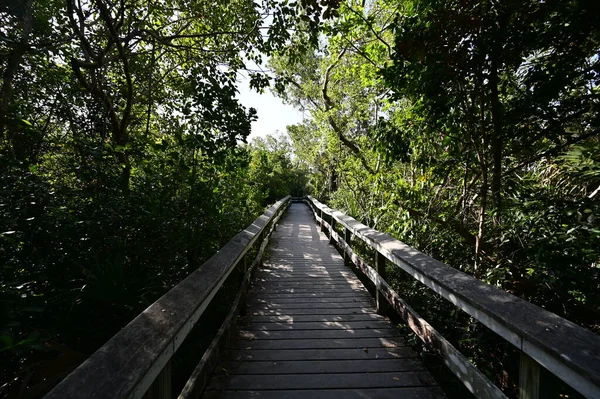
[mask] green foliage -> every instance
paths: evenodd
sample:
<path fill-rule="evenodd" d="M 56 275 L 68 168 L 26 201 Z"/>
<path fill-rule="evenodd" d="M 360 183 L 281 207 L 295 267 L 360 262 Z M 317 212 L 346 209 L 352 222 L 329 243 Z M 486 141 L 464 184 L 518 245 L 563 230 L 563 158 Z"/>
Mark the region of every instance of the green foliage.
<path fill-rule="evenodd" d="M 251 159 L 249 167 L 249 181 L 252 185 L 251 189 L 255 196 L 255 200 L 264 206 L 274 202 L 287 195 L 291 195 L 295 197 L 300 197 L 307 194 L 305 190 L 307 172 L 291 158 L 291 146 L 284 136 L 277 138 L 268 135 L 265 139 L 257 138 L 249 145 Z"/>

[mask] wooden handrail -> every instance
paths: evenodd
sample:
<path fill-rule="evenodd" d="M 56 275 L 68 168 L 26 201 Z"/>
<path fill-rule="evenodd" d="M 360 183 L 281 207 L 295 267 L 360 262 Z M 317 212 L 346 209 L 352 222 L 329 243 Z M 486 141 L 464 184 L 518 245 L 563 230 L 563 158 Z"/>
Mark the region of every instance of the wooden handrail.
<path fill-rule="evenodd" d="M 289 195 L 276 203 L 244 230 L 237 234 L 218 252 L 199 268 L 150 306 L 113 337 L 51 391 L 45 398 L 49 399 L 90 398 L 141 398 L 149 388 L 194 326 L 217 292 L 238 263 L 263 233 L 268 225 L 284 210 L 290 199 Z"/>
<path fill-rule="evenodd" d="M 353 252 L 348 241 L 349 233 L 359 238 L 389 261 L 459 308 L 464 311 L 521 350 L 521 398 L 535 398 L 539 391 L 539 365 L 544 367 L 583 395 L 590 398 L 600 398 L 600 336 L 533 304 L 495 287 L 482 282 L 469 275 L 432 258 L 382 232 L 377 231 L 336 210 L 328 207 L 309 195 L 306 199 L 322 229 L 328 230 L 330 238 L 337 242 L 344 251 L 367 275 L 398 312 L 407 319 L 409 325 L 424 341 L 433 340 L 443 346 L 450 344 L 435 331 L 411 309 L 406 305 L 377 272 Z M 478 376 L 474 376 L 469 373 L 467 382 L 464 375 L 458 375 L 467 387 L 479 397 L 498 397 L 490 386 Z M 454 346 L 448 350 L 441 347 L 446 364 L 459 362 L 463 366 L 461 359 L 457 360 Z M 346 239 L 340 237 L 325 219 L 325 215 L 344 227 Z M 474 380 L 480 388 L 470 386 Z M 451 368 L 455 373 L 463 367 Z"/>

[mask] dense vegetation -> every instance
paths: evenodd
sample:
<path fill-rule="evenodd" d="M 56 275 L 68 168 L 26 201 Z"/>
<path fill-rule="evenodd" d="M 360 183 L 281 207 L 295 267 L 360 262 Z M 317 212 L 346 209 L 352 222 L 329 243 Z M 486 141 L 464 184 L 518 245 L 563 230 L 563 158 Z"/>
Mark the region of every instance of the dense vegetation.
<path fill-rule="evenodd" d="M 0 4 L 0 63 L 2 67 L 0 122 L 0 396 L 38 397 L 144 308 L 197 267 L 272 202 L 287 194 L 300 195 L 308 192 L 376 228 L 478 278 L 531 301 L 596 332 L 600 331 L 600 138 L 600 27 L 594 0 L 517 1 L 433 0 L 312 1 L 290 2 L 237 0 L 228 2 L 107 0 L 79 1 L 13 0 Z M 398 290 L 507 391 L 513 390 L 515 359 L 478 325 L 431 296 L 422 287 L 398 276 Z M 281 97 L 311 115 L 304 123 L 288 127 L 289 140 L 268 138 L 244 145 L 256 113 L 237 102 L 236 80 L 241 72 L 251 77 L 251 85 L 259 91 L 271 84 Z M 271 75 L 257 69 L 268 56 Z"/>

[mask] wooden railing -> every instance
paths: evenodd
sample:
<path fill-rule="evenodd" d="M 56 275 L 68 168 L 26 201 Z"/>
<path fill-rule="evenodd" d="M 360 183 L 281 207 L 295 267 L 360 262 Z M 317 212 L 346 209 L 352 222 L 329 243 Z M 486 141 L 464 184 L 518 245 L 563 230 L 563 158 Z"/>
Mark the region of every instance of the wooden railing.
<path fill-rule="evenodd" d="M 237 267 L 245 267 L 245 277 L 231 311 L 179 397 L 187 398 L 201 390 L 218 351 L 218 346 L 226 338 L 228 330 L 235 318 L 254 267 L 259 263 L 271 232 L 290 201 L 290 197 L 286 197 L 272 206 L 249 226 L 230 240 L 225 246 L 198 269 L 140 314 L 52 390 L 45 399 L 94 398 L 138 398 L 145 397 L 162 399 L 171 397 L 171 374 L 170 359 L 194 326 L 232 271 Z M 247 252 L 255 245 L 260 245 L 254 260 L 246 259 Z"/>
<path fill-rule="evenodd" d="M 317 222 L 326 233 L 332 243 L 336 243 L 343 253 L 346 260 L 351 261 L 372 281 L 376 289 L 376 298 L 378 310 L 382 309 L 386 301 L 404 319 L 417 336 L 440 355 L 446 365 L 477 398 L 507 398 L 502 392 L 462 354 L 426 321 L 419 316 L 390 286 L 385 280 L 385 262 L 389 261 L 459 308 L 521 350 L 519 385 L 519 399 L 535 399 L 548 396 L 540 391 L 544 388 L 540 383 L 542 366 L 588 398 L 600 398 L 600 336 L 550 312 L 497 288 L 484 283 L 462 272 L 440 262 L 383 233 L 373 229 L 338 211 L 330 208 L 309 196 L 306 201 L 313 211 Z M 374 268 L 354 252 L 350 245 L 352 236 L 356 237 L 376 251 Z M 335 230 L 338 223 L 344 233 L 342 238 Z"/>

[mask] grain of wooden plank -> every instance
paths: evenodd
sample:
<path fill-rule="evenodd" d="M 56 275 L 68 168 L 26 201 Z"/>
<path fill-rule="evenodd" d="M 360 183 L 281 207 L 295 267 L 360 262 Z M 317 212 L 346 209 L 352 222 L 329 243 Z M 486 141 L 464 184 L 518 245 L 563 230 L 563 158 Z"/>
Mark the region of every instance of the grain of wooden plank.
<path fill-rule="evenodd" d="M 255 399 L 304 399 L 308 398 L 315 399 L 364 399 L 368 398 L 377 399 L 435 399 L 444 398 L 443 392 L 437 387 L 402 387 L 398 388 L 350 389 L 310 390 L 299 390 L 251 391 L 246 390 L 230 391 L 208 391 L 203 398 L 210 399 L 215 399 L 219 398 L 230 399 L 246 399 L 250 398 Z"/>
<path fill-rule="evenodd" d="M 350 302 L 334 303 L 311 303 L 308 307 L 306 303 L 278 303 L 274 302 L 260 303 L 256 303 L 251 306 L 250 309 L 305 309 L 309 307 L 312 309 L 337 309 L 361 307 L 367 307 L 372 305 L 372 301 L 366 300 L 354 300 Z"/>
<path fill-rule="evenodd" d="M 293 273 L 297 271 L 317 272 L 322 273 L 326 272 L 329 273 L 344 273 L 348 274 L 349 270 L 346 266 L 339 263 L 339 260 L 335 260 L 331 262 L 315 261 L 300 263 L 297 261 L 277 261 L 277 265 L 267 265 L 262 268 L 260 272 L 265 273 Z"/>
<path fill-rule="evenodd" d="M 356 281 L 357 277 L 352 272 L 347 269 L 345 270 L 340 267 L 340 268 L 333 270 L 329 268 L 321 270 L 317 269 L 312 269 L 285 271 L 278 270 L 276 271 L 268 271 L 264 270 L 257 274 L 256 279 L 266 278 L 274 278 L 297 279 L 311 280 L 312 279 L 325 277 Z"/>
<path fill-rule="evenodd" d="M 267 281 L 269 289 L 274 288 L 294 288 L 305 289 L 310 288 L 314 289 L 317 288 L 322 290 L 325 289 L 349 289 L 361 289 L 359 283 L 349 284 L 347 282 L 335 281 L 319 281 L 311 282 L 307 281 L 303 282 L 296 281 L 286 282 L 284 279 L 280 282 L 273 281 L 268 283 Z"/>
<path fill-rule="evenodd" d="M 366 307 L 360 308 L 335 308 L 313 309 L 288 309 L 284 311 L 276 309 L 255 309 L 249 310 L 249 313 L 253 315 L 288 315 L 292 316 L 295 315 L 338 315 L 361 314 L 369 314 L 376 313 L 375 307 Z"/>
<path fill-rule="evenodd" d="M 336 373 L 373 373 L 388 372 L 421 371 L 425 369 L 421 361 L 417 359 L 407 359 L 397 358 L 395 359 L 365 359 L 340 360 L 272 361 L 257 361 L 253 362 L 237 361 L 228 362 L 215 371 L 216 374 L 241 375 L 288 374 L 313 374 Z"/>
<path fill-rule="evenodd" d="M 337 293 L 317 292 L 310 293 L 295 293 L 297 294 L 289 293 L 284 293 L 262 294 L 258 295 L 255 293 L 246 297 L 250 300 L 259 299 L 281 298 L 284 299 L 307 298 L 351 298 L 355 297 L 370 298 L 367 293 L 361 292 L 341 292 Z"/>
<path fill-rule="evenodd" d="M 357 276 L 348 274 L 349 270 L 346 266 L 339 265 L 337 266 L 332 266 L 318 267 L 314 266 L 308 267 L 299 267 L 289 266 L 285 269 L 270 269 L 267 271 L 262 270 L 257 277 L 266 278 L 276 277 L 289 278 L 302 278 L 309 279 L 315 277 L 333 277 L 340 278 L 355 279 Z"/>
<path fill-rule="evenodd" d="M 237 335 L 239 339 L 246 340 L 254 339 L 273 340 L 311 339 L 314 340 L 328 339 L 363 338 L 390 338 L 399 337 L 400 333 L 396 328 L 379 329 L 375 328 L 371 329 L 334 329 L 328 330 L 324 329 L 312 330 L 283 330 L 261 331 L 249 331 L 245 330 L 239 331 Z"/>
<path fill-rule="evenodd" d="M 299 272 L 288 273 L 290 272 L 282 273 L 257 273 L 255 280 L 255 284 L 258 284 L 262 281 L 287 281 L 292 282 L 296 280 L 305 281 L 313 281 L 325 278 L 338 280 L 343 283 L 347 281 L 358 282 L 358 279 L 354 276 L 346 276 L 336 273 L 324 273 L 316 271 L 297 271 Z"/>
<path fill-rule="evenodd" d="M 369 292 L 364 288 L 324 288 L 320 287 L 304 288 L 288 288 L 266 287 L 259 289 L 255 289 L 251 295 L 252 296 L 259 296 L 264 293 L 265 295 L 274 294 L 329 294 L 336 295 L 340 293 L 353 294 L 365 294 Z"/>
<path fill-rule="evenodd" d="M 346 360 L 379 359 L 414 358 L 418 355 L 409 347 L 404 347 L 384 348 L 353 348 L 329 349 L 302 349 L 280 350 L 229 350 L 224 353 L 225 358 L 237 361 L 290 361 L 313 360 Z"/>
<path fill-rule="evenodd" d="M 243 340 L 231 341 L 229 345 L 233 348 L 250 350 L 255 349 L 270 349 L 274 350 L 285 349 L 321 349 L 344 348 L 391 348 L 405 345 L 402 339 L 394 338 L 389 338 L 350 338 L 328 339 L 298 339 L 276 340 Z"/>
<path fill-rule="evenodd" d="M 289 277 L 279 276 L 259 277 L 254 280 L 258 282 L 272 283 L 301 284 L 307 284 L 311 285 L 315 283 L 324 284 L 335 285 L 340 284 L 344 284 L 348 282 L 355 284 L 359 284 L 361 282 L 357 279 L 352 279 L 344 277 L 327 275 L 323 275 L 321 276 L 317 275 L 316 276 L 304 277 L 299 277 L 291 276 Z"/>
<path fill-rule="evenodd" d="M 372 314 L 359 314 L 337 315 L 299 315 L 291 316 L 293 315 L 270 316 L 255 316 L 250 319 L 245 319 L 240 322 L 246 325 L 251 322 L 256 323 L 290 323 L 292 324 L 298 322 L 342 322 L 363 321 L 376 320 L 374 321 L 387 320 L 382 316 L 373 312 Z"/>
<path fill-rule="evenodd" d="M 365 295 L 364 296 L 346 297 L 342 297 L 332 296 L 325 298 L 308 298 L 304 297 L 276 298 L 255 298 L 253 303 L 262 304 L 269 304 L 274 303 L 278 304 L 295 303 L 343 303 L 368 302 L 373 301 Z"/>
<path fill-rule="evenodd" d="M 342 265 L 341 266 L 338 260 L 329 262 L 317 261 L 302 261 L 296 260 L 294 261 L 290 260 L 276 260 L 277 264 L 270 264 L 264 263 L 263 271 L 271 271 L 292 272 L 297 270 L 302 271 L 326 271 L 330 272 L 343 271 L 347 271 L 349 270 Z M 274 261 L 272 257 L 270 261 Z"/>
<path fill-rule="evenodd" d="M 256 322 L 244 325 L 244 330 L 251 331 L 266 331 L 289 330 L 335 330 L 339 329 L 346 330 L 369 329 L 390 329 L 390 323 L 384 319 L 379 321 L 371 319 L 366 321 L 340 321 L 302 322 L 298 321 L 290 322 L 268 322 L 256 323 Z"/>
<path fill-rule="evenodd" d="M 429 373 L 420 371 L 408 372 L 361 373 L 319 374 L 263 375 L 215 375 L 207 389 L 254 390 L 299 389 L 329 389 L 352 388 L 385 388 L 411 386 L 432 386 L 436 383 Z"/>

